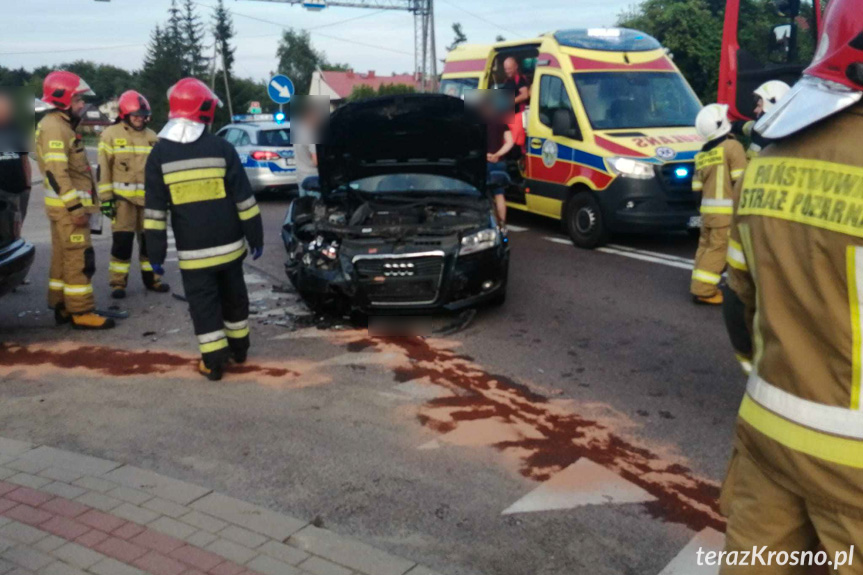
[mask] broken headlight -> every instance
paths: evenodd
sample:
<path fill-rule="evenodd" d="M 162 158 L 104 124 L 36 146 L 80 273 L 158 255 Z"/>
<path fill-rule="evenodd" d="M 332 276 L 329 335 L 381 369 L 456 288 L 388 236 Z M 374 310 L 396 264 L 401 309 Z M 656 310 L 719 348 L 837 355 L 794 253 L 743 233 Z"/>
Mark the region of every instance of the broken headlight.
<path fill-rule="evenodd" d="M 314 241 L 310 242 L 307 246 L 307 248 L 302 260 L 304 265 L 316 267 L 320 269 L 333 269 L 338 261 L 338 255 L 339 245 L 337 240 L 327 241 L 321 236 L 317 236 Z"/>
<path fill-rule="evenodd" d="M 461 241 L 461 245 L 459 255 L 465 255 L 481 251 L 495 247 L 500 243 L 500 235 L 497 228 L 490 228 L 468 235 L 464 236 Z"/>

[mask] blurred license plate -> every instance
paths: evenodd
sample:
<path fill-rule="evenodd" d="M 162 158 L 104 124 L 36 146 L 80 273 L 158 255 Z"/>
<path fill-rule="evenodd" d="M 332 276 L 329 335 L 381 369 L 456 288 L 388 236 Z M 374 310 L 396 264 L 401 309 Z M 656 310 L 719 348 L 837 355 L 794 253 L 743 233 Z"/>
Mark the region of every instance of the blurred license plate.
<path fill-rule="evenodd" d="M 694 216 L 689 218 L 688 225 L 689 229 L 701 228 L 702 224 L 702 216 Z"/>
<path fill-rule="evenodd" d="M 295 162 L 294 159 L 288 159 L 282 158 L 278 160 L 278 166 L 282 168 L 286 168 L 294 166 Z"/>

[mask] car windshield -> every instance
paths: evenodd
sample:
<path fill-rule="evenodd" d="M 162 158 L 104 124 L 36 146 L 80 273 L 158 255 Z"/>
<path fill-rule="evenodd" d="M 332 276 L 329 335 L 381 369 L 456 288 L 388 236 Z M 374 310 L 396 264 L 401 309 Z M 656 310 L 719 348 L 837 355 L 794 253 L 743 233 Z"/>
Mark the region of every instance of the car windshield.
<path fill-rule="evenodd" d="M 291 145 L 290 138 L 290 130 L 286 128 L 281 128 L 274 130 L 264 130 L 259 132 L 258 137 L 258 144 L 266 146 L 285 147 Z"/>
<path fill-rule="evenodd" d="M 350 183 L 350 188 L 364 193 L 383 194 L 419 194 L 431 192 L 445 194 L 465 195 L 478 197 L 482 194 L 475 188 L 467 183 L 453 178 L 429 174 L 388 174 L 359 179 Z"/>
<path fill-rule="evenodd" d="M 586 72 L 573 74 L 575 82 L 593 129 L 601 130 L 613 129 L 694 126 L 696 116 L 701 108 L 701 104 L 680 74 L 673 72 Z"/>
<path fill-rule="evenodd" d="M 441 81 L 439 89 L 440 93 L 459 98 L 464 98 L 465 92 L 479 88 L 479 78 L 462 78 L 460 79 L 445 79 Z"/>

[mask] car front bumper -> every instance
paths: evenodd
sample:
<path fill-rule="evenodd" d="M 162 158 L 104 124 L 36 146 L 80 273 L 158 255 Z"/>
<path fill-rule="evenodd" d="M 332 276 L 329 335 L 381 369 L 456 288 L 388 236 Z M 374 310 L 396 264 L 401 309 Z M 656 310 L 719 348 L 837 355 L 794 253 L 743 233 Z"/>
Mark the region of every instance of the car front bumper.
<path fill-rule="evenodd" d="M 688 190 L 672 190 L 658 177 L 645 180 L 617 177 L 607 189 L 597 192 L 596 196 L 601 206 L 609 230 L 613 232 L 636 233 L 687 230 L 699 214 L 698 195 Z"/>
<path fill-rule="evenodd" d="M 34 260 L 35 254 L 35 245 L 20 239 L 0 249 L 0 296 L 4 295 L 20 285 L 25 279 Z"/>

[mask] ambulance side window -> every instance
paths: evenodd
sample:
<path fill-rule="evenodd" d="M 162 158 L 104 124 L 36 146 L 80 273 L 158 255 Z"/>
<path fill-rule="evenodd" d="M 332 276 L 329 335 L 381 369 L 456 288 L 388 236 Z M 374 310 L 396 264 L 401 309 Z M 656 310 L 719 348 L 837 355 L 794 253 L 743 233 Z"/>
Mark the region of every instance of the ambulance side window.
<path fill-rule="evenodd" d="M 543 75 L 540 80 L 539 87 L 539 119 L 542 124 L 552 129 L 554 115 L 557 110 L 565 110 L 569 111 L 574 119 L 573 108 L 564 83 L 562 79 L 556 76 L 550 75 Z"/>

